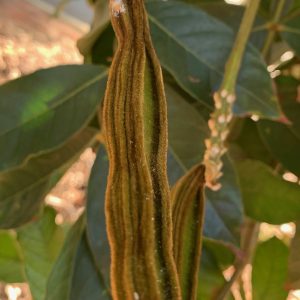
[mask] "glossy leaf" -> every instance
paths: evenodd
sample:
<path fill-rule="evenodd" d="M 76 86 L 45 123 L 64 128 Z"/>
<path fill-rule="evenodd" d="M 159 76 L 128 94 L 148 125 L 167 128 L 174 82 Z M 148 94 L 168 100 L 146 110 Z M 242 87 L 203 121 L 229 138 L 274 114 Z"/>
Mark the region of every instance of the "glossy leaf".
<path fill-rule="evenodd" d="M 5 231 L 0 231 L 0 281 L 5 281 L 3 282 L 9 283 L 24 282 L 25 280 L 22 255 L 15 235 L 13 232 Z"/>
<path fill-rule="evenodd" d="M 169 151 L 177 158 L 179 163 L 185 171 L 189 169 L 202 160 L 203 154 L 205 149 L 204 140 L 208 135 L 209 133 L 206 121 L 202 117 L 191 104 L 187 103 L 183 97 L 170 85 L 166 85 L 165 90 L 167 97 L 169 136 Z M 180 175 L 170 184 L 173 184 L 181 176 Z"/>
<path fill-rule="evenodd" d="M 102 67 L 90 65 L 70 65 L 68 66 L 61 66 L 38 71 L 34 73 L 9 82 L 0 87 L 0 109 L 1 113 L 0 122 L 0 171 L 15 167 L 21 164 L 30 157 L 60 146 L 85 126 L 93 116 L 104 92 L 106 81 L 106 69 Z"/>
<path fill-rule="evenodd" d="M 78 220 L 72 227 L 68 233 L 61 251 L 58 258 L 55 263 L 48 280 L 45 300 L 55 299 L 58 300 L 65 300 L 69 299 L 71 291 L 72 278 L 74 266 L 74 262 L 76 258 L 77 249 L 80 243 L 81 237 L 84 230 L 84 216 L 81 216 Z"/>
<path fill-rule="evenodd" d="M 253 300 L 263 300 L 267 299 L 278 300 L 286 300 L 288 292 L 285 288 L 285 284 L 287 273 L 288 247 L 281 241 L 276 238 L 273 238 L 269 240 L 258 245 L 256 251 L 253 261 L 252 282 L 253 296 Z"/>
<path fill-rule="evenodd" d="M 96 264 L 99 271 L 103 276 L 105 280 L 106 286 L 109 286 L 110 278 L 110 250 L 106 231 L 105 216 L 105 196 L 109 164 L 106 151 L 103 145 L 101 145 L 98 151 L 90 176 L 88 187 L 86 212 L 87 216 L 87 235 L 91 250 L 95 259 Z"/>
<path fill-rule="evenodd" d="M 246 214 L 250 217 L 258 221 L 274 224 L 280 224 L 300 219 L 300 186 L 297 184 L 285 181 L 280 177 L 274 174 L 273 170 L 262 162 L 248 159 L 247 160 L 236 162 L 237 169 L 238 171 L 245 209 Z"/>
<path fill-rule="evenodd" d="M 48 280 L 47 289 L 45 300 L 80 300 L 84 299 L 97 300 L 104 300 L 109 299 L 107 295 L 106 291 L 103 287 L 103 282 L 98 275 L 97 270 L 87 244 L 84 232 L 85 226 L 85 217 L 81 216 L 79 220 L 73 225 L 68 234 L 62 249 L 56 262 L 55 263 Z"/>
<path fill-rule="evenodd" d="M 86 234 L 84 233 L 82 236 L 76 255 L 74 269 L 73 273 L 71 290 L 70 297 L 67 299 L 74 300 L 80 300 L 84 299 L 95 300 L 107 300 L 111 298 L 102 277 L 99 273 L 97 269 L 95 261 L 88 245 Z"/>
<path fill-rule="evenodd" d="M 233 31 L 221 22 L 202 11 L 192 6 L 182 3 L 173 1 L 171 2 L 150 2 L 147 6 L 153 41 L 161 63 L 175 78 L 180 86 L 191 95 L 208 106 L 212 106 L 211 97 L 211 93 L 219 87 L 221 82 L 224 70 L 224 65 L 231 49 L 234 38 Z M 272 87 L 271 80 L 259 53 L 250 45 L 247 49 L 243 63 L 243 67 L 238 79 L 237 92 L 238 96 L 234 108 L 235 113 L 240 114 L 253 113 L 267 117 L 275 117 L 279 116 L 279 111 Z M 214 38 L 208 38 L 209 35 Z"/>
<path fill-rule="evenodd" d="M 296 289 L 294 290 L 300 289 L 300 250 L 299 252 L 300 246 L 300 221 L 296 221 L 296 232 L 294 237 L 291 242 L 289 259 L 288 268 L 288 281 L 287 285 L 289 289 Z"/>
<path fill-rule="evenodd" d="M 300 162 L 299 158 L 300 146 L 300 136 L 296 135 L 290 126 L 277 122 L 266 120 L 261 120 L 258 125 L 259 131 L 263 141 L 272 155 L 288 170 L 292 172 L 298 176 L 300 176 Z"/>
<path fill-rule="evenodd" d="M 62 173 L 94 139 L 96 131 L 88 128 L 77 134 L 66 144 L 56 150 L 46 154 L 31 158 L 24 166 L 4 173 L 0 173 L 0 228 L 10 228 L 19 226 L 31 220 L 38 213 L 44 197 L 49 190 L 57 181 Z"/>
<path fill-rule="evenodd" d="M 25 274 L 30 287 L 31 292 L 35 300 L 43 300 L 45 295 L 48 277 L 51 271 L 52 267 L 63 244 L 64 236 L 64 232 L 62 228 L 55 224 L 55 219 L 56 213 L 51 207 L 46 207 L 42 218 L 35 222 L 23 227 L 18 230 L 18 240 L 22 249 L 22 253 L 24 258 Z"/>
<path fill-rule="evenodd" d="M 244 6 L 240 5 L 230 5 L 222 1 L 218 2 L 210 2 L 202 3 L 202 1 L 192 1 L 204 11 L 228 25 L 236 33 L 240 26 L 244 11 Z M 250 36 L 249 40 L 253 46 L 261 50 L 266 37 L 267 31 L 262 29 L 258 30 L 256 29 Z M 264 24 L 265 20 L 261 17 L 258 14 L 254 23 L 253 28 L 257 28 L 263 24 Z"/>

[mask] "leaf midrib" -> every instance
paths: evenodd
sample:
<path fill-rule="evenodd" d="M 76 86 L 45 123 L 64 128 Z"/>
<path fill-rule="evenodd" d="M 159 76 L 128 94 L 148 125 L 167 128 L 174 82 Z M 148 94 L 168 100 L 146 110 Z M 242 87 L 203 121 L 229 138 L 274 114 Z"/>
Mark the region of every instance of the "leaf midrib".
<path fill-rule="evenodd" d="M 58 171 L 65 168 L 72 162 L 75 156 L 76 158 L 79 154 L 79 149 L 74 156 L 69 160 L 66 161 L 57 168 L 53 169 L 48 173 L 41 177 L 38 177 L 38 179 L 34 181 L 34 183 L 30 185 L 25 185 L 27 186 L 23 189 L 19 190 L 19 191 L 8 196 L 3 199 L 5 200 L 0 200 L 0 204 L 10 200 L 11 199 L 18 196 L 23 193 L 31 190 L 38 186 L 38 185 L 43 183 L 43 181 L 47 180 L 47 178 L 52 176 Z M 92 143 L 95 138 L 95 135 L 94 137 L 90 139 L 90 141 L 86 144 L 88 144 Z M 81 149 L 85 146 L 83 145 L 82 145 Z"/>
<path fill-rule="evenodd" d="M 107 74 L 108 70 L 106 70 L 102 73 L 91 79 L 87 81 L 79 87 L 63 96 L 62 98 L 53 105 L 48 108 L 50 109 L 40 112 L 40 113 L 33 116 L 27 120 L 21 123 L 16 124 L 17 126 L 12 127 L 9 129 L 0 133 L 0 138 L 4 135 L 21 127 L 31 122 L 35 119 L 47 114 L 49 111 L 53 111 L 67 103 L 67 100 L 80 93 L 85 89 L 93 84 L 99 80 L 103 79 Z"/>
<path fill-rule="evenodd" d="M 225 75 L 224 74 L 213 66 L 208 63 L 204 60 L 197 56 L 197 54 L 192 51 L 184 45 L 181 41 L 177 39 L 177 37 L 164 26 L 159 22 L 156 20 L 155 16 L 154 16 L 149 13 L 148 12 L 149 19 L 158 27 L 177 43 L 184 49 L 193 56 L 204 65 L 211 69 L 221 76 Z M 243 86 L 239 84 L 236 85 L 245 92 L 249 94 L 252 98 L 261 104 L 265 107 L 271 110 L 273 114 L 274 112 L 277 116 L 277 111 L 272 108 L 272 106 L 263 101 L 250 91 Z M 183 89 L 193 96 L 198 98 L 198 96 L 193 93 L 192 93 L 186 88 L 180 84 Z"/>

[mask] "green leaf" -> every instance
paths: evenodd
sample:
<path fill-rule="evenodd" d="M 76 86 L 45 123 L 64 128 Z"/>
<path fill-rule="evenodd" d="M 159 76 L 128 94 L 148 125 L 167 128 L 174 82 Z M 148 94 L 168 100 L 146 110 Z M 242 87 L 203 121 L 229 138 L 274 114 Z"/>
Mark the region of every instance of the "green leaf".
<path fill-rule="evenodd" d="M 58 257 L 50 274 L 47 285 L 46 294 L 45 300 L 49 300 L 53 299 L 60 300 L 65 300 L 69 299 L 71 291 L 73 271 L 74 267 L 74 262 L 76 258 L 77 249 L 80 243 L 82 234 L 84 230 L 84 216 L 81 216 L 76 223 L 72 227 L 69 232 L 66 238 L 62 249 Z"/>
<path fill-rule="evenodd" d="M 20 244 L 24 258 L 25 272 L 28 283 L 29 283 L 31 292 L 35 300 L 43 300 L 45 295 L 48 277 L 59 252 L 62 246 L 64 238 L 64 233 L 63 229 L 55 224 L 55 219 L 56 213 L 51 207 L 46 207 L 43 215 L 41 219 L 35 222 L 23 227 L 18 230 L 18 240 Z"/>
<path fill-rule="evenodd" d="M 62 249 L 49 277 L 45 299 L 46 300 L 80 300 L 84 299 L 95 300 L 106 300 L 110 298 L 103 286 L 103 282 L 98 273 L 95 264 L 88 247 L 84 231 L 85 225 L 85 217 L 81 216 L 79 220 L 73 225 L 68 234 Z"/>
<path fill-rule="evenodd" d="M 299 57 L 300 53 L 300 11 L 299 9 L 294 13 L 290 14 L 290 16 L 283 19 L 283 20 L 280 25 L 280 32 L 281 36 L 297 54 Z"/>
<path fill-rule="evenodd" d="M 209 133 L 208 127 L 206 122 L 195 108 L 191 104 L 187 103 L 183 97 L 170 85 L 165 85 L 165 90 L 167 97 L 168 116 L 169 122 L 168 121 L 169 130 L 168 134 L 169 142 L 169 151 L 177 158 L 179 163 L 185 171 L 201 161 L 205 150 L 204 139 L 208 137 Z M 170 184 L 173 184 L 181 176 L 180 175 Z"/>
<path fill-rule="evenodd" d="M 107 288 L 102 277 L 99 273 L 97 269 L 95 261 L 89 248 L 87 238 L 85 232 L 81 239 L 79 246 L 77 250 L 74 268 L 72 282 L 71 290 L 69 300 L 80 300 L 84 299 L 95 300 L 106 300 L 111 299 Z"/>
<path fill-rule="evenodd" d="M 87 127 L 86 129 L 72 137 L 67 143 L 58 149 L 46 154 L 31 158 L 24 166 L 4 173 L 0 173 L 0 228 L 10 228 L 17 227 L 31 220 L 36 215 L 40 208 L 43 201 L 44 197 L 49 190 L 57 181 L 62 173 L 94 139 L 96 131 Z"/>
<path fill-rule="evenodd" d="M 248 158 L 262 161 L 269 165 L 273 163 L 274 159 L 264 144 L 258 130 L 257 126 L 257 122 L 251 121 L 253 120 L 246 118 L 248 119 L 241 119 L 236 122 L 240 122 L 241 127 L 237 137 L 229 141 L 236 144 L 241 147 L 243 151 L 243 155 L 244 155 Z"/>
<path fill-rule="evenodd" d="M 186 102 L 184 98 L 173 90 L 172 87 L 167 85 L 166 90 L 168 105 L 169 131 L 168 175 L 171 186 L 192 166 L 196 163 L 201 162 L 204 152 L 204 140 L 209 134 L 208 128 L 206 123 L 202 117 L 192 105 Z M 224 175 L 221 180 L 223 188 L 215 193 L 206 189 L 206 215 L 205 220 L 204 235 L 211 238 L 237 243 L 239 239 L 239 227 L 242 221 L 243 212 L 240 194 L 235 172 L 231 162 L 228 157 L 224 157 Z"/>
<path fill-rule="evenodd" d="M 97 64 L 110 65 L 114 52 L 114 47 L 115 35 L 112 27 L 111 24 L 109 24 L 95 42 L 92 47 L 90 57 L 87 58 L 93 62 L 91 63 Z"/>
<path fill-rule="evenodd" d="M 294 290 L 300 289 L 300 250 L 299 252 L 300 246 L 300 221 L 296 221 L 296 232 L 294 237 L 292 240 L 290 248 L 290 252 L 288 266 L 288 281 L 287 285 L 289 289 L 296 289 Z"/>
<path fill-rule="evenodd" d="M 229 243 L 222 242 L 207 238 L 203 238 L 203 246 L 211 253 L 212 253 L 216 260 L 220 268 L 225 269 L 227 268 L 234 263 L 235 257 L 240 254 L 240 249 Z"/>
<path fill-rule="evenodd" d="M 0 109 L 1 113 L 0 126 L 0 171 L 15 167 L 21 164 L 31 156 L 56 148 L 60 146 L 85 126 L 90 120 L 94 114 L 98 106 L 103 95 L 106 82 L 106 68 L 92 65 L 70 65 L 68 66 L 61 66 L 38 71 L 34 73 L 9 82 L 0 87 Z"/>
<path fill-rule="evenodd" d="M 241 5 L 230 5 L 222 1 L 220 2 L 212 2 L 202 3 L 202 1 L 193 1 L 197 6 L 207 13 L 223 22 L 231 28 L 234 31 L 235 35 L 240 27 L 245 8 Z M 249 39 L 249 40 L 254 47 L 261 49 L 264 43 L 266 37 L 267 31 L 262 29 L 253 31 Z M 264 19 L 258 15 L 257 15 L 254 23 L 253 28 L 257 28 L 265 23 Z"/>
<path fill-rule="evenodd" d="M 291 123 L 289 129 L 300 138 L 300 117 L 299 119 L 300 111 L 300 104 L 299 100 L 298 89 L 300 84 L 300 80 L 297 79 L 291 76 L 278 76 L 276 79 L 276 83 L 278 90 L 279 97 L 280 103 L 284 113 L 287 117 Z"/>
<path fill-rule="evenodd" d="M 8 231 L 0 231 L 0 281 L 5 281 L 3 282 L 9 283 L 24 282 L 25 280 L 23 264 L 23 259 L 21 253 L 20 248 L 16 239 L 14 232 Z"/>
<path fill-rule="evenodd" d="M 107 60 L 108 56 L 112 57 L 113 51 L 113 47 L 114 33 L 110 24 L 110 15 L 109 2 L 105 0 L 96 0 L 93 6 L 94 16 L 90 31 L 77 41 L 77 46 L 82 55 L 85 57 L 85 61 L 91 61 L 98 64 L 108 64 Z"/>
<path fill-rule="evenodd" d="M 106 286 L 110 286 L 110 249 L 106 232 L 105 213 L 105 196 L 109 166 L 107 154 L 103 145 L 100 145 L 90 176 L 88 187 L 86 210 L 87 220 L 87 235 L 91 250 L 95 259 L 96 264 L 99 271 L 103 276 Z"/>
<path fill-rule="evenodd" d="M 207 300 L 216 299 L 217 294 L 220 288 L 224 285 L 225 281 L 222 271 L 218 265 L 218 263 L 213 254 L 204 246 L 202 250 L 201 265 L 199 276 L 198 296 L 196 300 Z"/>
<path fill-rule="evenodd" d="M 273 170 L 262 162 L 248 159 L 243 161 L 237 161 L 236 164 L 240 180 L 240 182 L 246 214 L 250 217 L 258 221 L 274 224 L 280 224 L 300 219 L 300 185 L 285 181 L 280 177 L 274 174 Z"/>
<path fill-rule="evenodd" d="M 273 238 L 269 240 L 258 245 L 254 258 L 253 263 L 252 280 L 253 296 L 253 300 L 264 300 L 268 299 L 277 300 L 284 300 L 287 298 L 288 292 L 285 288 L 285 282 L 287 274 L 288 251 L 288 247 L 281 241 L 276 238 Z"/>
<path fill-rule="evenodd" d="M 153 42 L 162 65 L 165 68 L 174 76 L 180 86 L 191 95 L 208 106 L 212 107 L 211 93 L 219 88 L 221 83 L 224 71 L 224 66 L 230 52 L 234 38 L 234 34 L 232 30 L 221 22 L 202 11 L 192 6 L 182 3 L 173 1 L 171 2 L 149 2 L 147 6 Z M 270 77 L 259 53 L 255 48 L 249 45 L 246 52 L 243 63 L 243 67 L 238 78 L 237 93 L 237 100 L 234 107 L 234 112 L 239 115 L 247 113 L 253 113 L 267 117 L 279 117 L 279 112 Z"/>
<path fill-rule="evenodd" d="M 292 172 L 298 176 L 300 176 L 300 162 L 299 158 L 300 146 L 300 136 L 296 135 L 292 129 L 292 127 L 281 123 L 267 120 L 260 120 L 258 124 L 259 131 L 263 141 L 270 152 L 286 169 Z"/>

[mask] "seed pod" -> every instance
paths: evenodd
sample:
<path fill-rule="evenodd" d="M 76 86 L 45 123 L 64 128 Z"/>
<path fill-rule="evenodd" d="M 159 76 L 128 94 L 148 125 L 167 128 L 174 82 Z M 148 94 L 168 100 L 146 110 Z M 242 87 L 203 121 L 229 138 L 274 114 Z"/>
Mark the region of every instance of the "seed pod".
<path fill-rule="evenodd" d="M 204 190 L 205 178 L 204 180 L 205 168 L 203 165 L 196 165 L 174 185 L 171 191 L 171 196 L 173 208 L 173 225 L 174 255 L 179 277 L 182 294 L 182 299 L 187 300 L 197 300 L 197 291 L 200 262 L 202 242 L 202 236 L 204 213 Z"/>
<path fill-rule="evenodd" d="M 166 170 L 167 134 L 167 126 L 166 103 L 160 66 L 152 45 L 143 0 L 111 0 L 112 22 L 118 41 L 118 47 L 111 66 L 103 109 L 103 125 L 106 144 L 110 162 L 110 167 L 106 195 L 106 217 L 108 234 L 111 250 L 111 286 L 114 299 L 154 299 L 181 299 L 178 277 L 173 256 L 171 212 L 171 205 Z"/>

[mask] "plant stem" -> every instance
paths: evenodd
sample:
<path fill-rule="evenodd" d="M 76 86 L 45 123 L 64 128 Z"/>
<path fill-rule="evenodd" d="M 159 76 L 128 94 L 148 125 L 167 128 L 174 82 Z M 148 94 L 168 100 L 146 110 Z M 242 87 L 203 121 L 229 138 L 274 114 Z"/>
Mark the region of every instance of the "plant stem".
<path fill-rule="evenodd" d="M 246 8 L 242 21 L 241 25 L 231 52 L 225 68 L 225 72 L 223 82 L 220 90 L 226 89 L 229 93 L 234 93 L 238 74 L 239 72 L 241 63 L 246 46 L 256 15 L 260 2 L 260 0 L 250 0 L 248 5 Z"/>
<path fill-rule="evenodd" d="M 237 36 L 225 67 L 225 74 L 220 89 L 214 94 L 215 108 L 208 123 L 211 132 L 210 139 L 205 140 L 206 150 L 204 157 L 204 163 L 206 167 L 206 186 L 215 191 L 221 188 L 221 184 L 217 181 L 222 175 L 221 171 L 223 164 L 221 158 L 227 150 L 224 144 L 225 141 L 229 132 L 228 125 L 233 116 L 232 111 L 233 104 L 235 100 L 235 88 L 240 67 L 247 43 L 255 18 L 260 2 L 260 0 L 251 0 L 248 5 L 245 11 L 240 28 L 237 34 Z"/>
<path fill-rule="evenodd" d="M 266 57 L 269 51 L 277 31 L 277 24 L 280 18 L 285 4 L 285 0 L 278 0 L 278 3 L 274 13 L 274 16 L 272 20 L 269 24 L 269 27 L 268 25 L 269 31 L 266 40 L 263 47 L 262 52 L 263 57 Z"/>
<path fill-rule="evenodd" d="M 225 283 L 219 294 L 215 300 L 222 300 L 226 299 L 230 292 L 232 286 L 240 277 L 246 265 L 251 262 L 256 247 L 260 224 L 253 220 L 247 219 L 245 223 L 245 230 L 243 236 L 242 244 L 243 258 L 236 263 L 235 267 L 235 271 L 229 281 Z"/>

